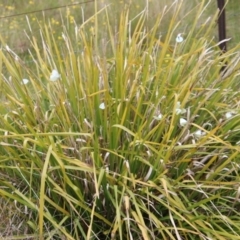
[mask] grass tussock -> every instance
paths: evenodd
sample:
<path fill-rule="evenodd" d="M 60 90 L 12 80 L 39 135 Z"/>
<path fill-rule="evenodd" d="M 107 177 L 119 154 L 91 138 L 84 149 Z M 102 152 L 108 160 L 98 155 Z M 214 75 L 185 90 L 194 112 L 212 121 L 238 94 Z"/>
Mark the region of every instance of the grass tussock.
<path fill-rule="evenodd" d="M 145 28 L 148 15 L 145 10 L 133 18 L 129 18 L 129 10 L 122 11 L 117 29 L 107 20 L 105 35 L 105 39 L 100 40 L 98 28 L 98 19 L 103 16 L 108 19 L 109 7 L 101 9 L 94 15 L 94 29 L 89 32 L 89 24 L 92 18 L 88 19 L 80 26 L 75 25 L 75 33 L 70 35 L 64 26 L 61 45 L 55 38 L 50 24 L 42 25 L 40 40 L 29 34 L 31 65 L 27 64 L 8 46 L 2 48 L 0 54 L 2 100 L 0 106 L 0 169 L 1 197 L 16 204 L 22 210 L 21 214 L 26 226 L 30 238 L 34 235 L 41 239 L 223 239 L 240 239 L 239 195 L 240 191 L 239 180 L 239 122 L 238 63 L 239 55 L 237 47 L 222 55 L 217 44 L 211 37 L 216 17 L 200 25 L 199 22 L 204 12 L 204 3 L 199 4 L 189 13 L 195 16 L 191 26 L 182 35 L 179 29 L 181 22 L 178 18 L 182 6 L 175 1 L 169 8 L 165 8 L 151 28 Z M 173 14 L 166 35 L 158 37 L 165 16 L 170 10 Z M 224 73 L 219 71 L 226 62 L 228 64 Z"/>

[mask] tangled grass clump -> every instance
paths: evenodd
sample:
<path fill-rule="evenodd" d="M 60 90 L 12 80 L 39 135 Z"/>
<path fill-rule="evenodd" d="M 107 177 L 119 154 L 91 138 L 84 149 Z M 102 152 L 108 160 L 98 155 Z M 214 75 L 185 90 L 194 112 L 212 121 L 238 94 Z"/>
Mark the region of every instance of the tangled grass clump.
<path fill-rule="evenodd" d="M 63 45 L 59 46 L 51 31 L 51 27 L 43 26 L 41 43 L 29 37 L 32 48 L 30 55 L 33 61 L 30 67 L 14 52 L 8 47 L 1 49 L 0 56 L 2 73 L 1 82 L 3 98 L 1 104 L 0 139 L 0 196 L 17 203 L 23 210 L 22 214 L 30 214 L 27 221 L 29 237 L 34 235 L 41 239 L 236 239 L 240 239 L 239 194 L 239 122 L 238 63 L 239 55 L 237 47 L 222 55 L 212 38 L 212 30 L 215 19 L 208 24 L 198 27 L 198 22 L 204 10 L 203 2 L 192 10 L 196 18 L 186 34 L 176 31 L 181 24 L 177 19 L 182 4 L 176 3 L 171 6 L 175 12 L 163 40 L 156 38 L 166 13 L 165 9 L 152 28 L 145 30 L 146 10 L 131 20 L 127 10 L 123 11 L 119 20 L 118 32 L 114 34 L 112 25 L 108 22 L 107 27 L 108 41 L 103 44 L 107 48 L 106 55 L 101 54 L 103 46 L 98 40 L 98 28 L 92 36 L 88 30 L 88 20 L 76 29 L 75 39 L 70 38 L 67 31 L 63 30 Z M 104 8 L 93 17 L 97 27 L 98 16 L 105 13 L 107 19 L 108 11 Z M 225 61 L 229 63 L 225 73 L 219 73 Z"/>

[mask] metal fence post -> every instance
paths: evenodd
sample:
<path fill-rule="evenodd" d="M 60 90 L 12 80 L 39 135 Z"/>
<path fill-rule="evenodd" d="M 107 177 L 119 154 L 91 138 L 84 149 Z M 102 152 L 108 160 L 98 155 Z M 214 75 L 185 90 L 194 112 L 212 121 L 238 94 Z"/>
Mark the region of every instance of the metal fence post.
<path fill-rule="evenodd" d="M 219 11 L 218 23 L 218 27 L 219 41 L 226 39 L 226 27 L 225 10 L 225 1 L 223 0 L 217 0 L 218 7 L 220 12 Z M 227 51 L 227 46 L 226 42 L 224 42 L 219 45 L 219 46 L 223 53 Z"/>
<path fill-rule="evenodd" d="M 223 54 L 224 53 L 227 51 L 227 45 L 226 41 L 222 41 L 226 39 L 226 26 L 225 9 L 225 1 L 223 0 L 217 0 L 218 10 L 219 8 L 218 24 L 218 28 L 219 42 L 222 42 L 219 45 L 220 48 Z M 225 74 L 227 65 L 227 62 L 223 61 L 223 65 L 220 70 L 220 73 L 221 71 L 223 75 Z"/>

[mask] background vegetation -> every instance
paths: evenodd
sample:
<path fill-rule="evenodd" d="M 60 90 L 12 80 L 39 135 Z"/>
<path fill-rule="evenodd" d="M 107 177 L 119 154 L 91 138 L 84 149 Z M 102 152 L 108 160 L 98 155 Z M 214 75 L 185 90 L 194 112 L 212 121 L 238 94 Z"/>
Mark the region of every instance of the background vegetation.
<path fill-rule="evenodd" d="M 41 1 L 34 0 L 24 1 L 20 0 L 16 1 L 8 1 L 0 0 L 1 14 L 0 25 L 1 31 L 1 35 L 11 48 L 19 53 L 27 51 L 30 46 L 30 44 L 26 36 L 25 31 L 29 31 L 29 26 L 27 23 L 26 16 L 27 16 L 31 25 L 31 31 L 35 36 L 39 36 L 39 24 L 43 24 L 43 21 L 50 22 L 53 28 L 53 32 L 56 39 L 62 41 L 61 30 L 62 21 L 64 21 L 64 25 L 70 28 L 76 24 L 79 25 L 83 21 L 93 15 L 95 10 L 94 1 L 86 1 L 89 3 L 82 4 L 83 1 L 79 1 L 80 4 L 72 5 L 77 2 L 72 0 L 70 1 L 65 0 Z M 117 26 L 118 17 L 122 9 L 127 6 L 131 8 L 130 16 L 134 16 L 142 10 L 144 9 L 147 2 L 148 10 L 148 20 L 146 24 L 150 26 L 154 23 L 159 14 L 165 6 L 175 2 L 166 0 L 159 1 L 153 0 L 141 0 L 137 1 L 131 0 L 121 0 L 117 2 L 113 0 L 97 0 L 98 6 L 100 8 L 106 5 L 111 5 L 111 11 L 109 14 L 110 21 L 113 25 Z M 228 36 L 233 40 L 229 43 L 231 47 L 238 42 L 240 38 L 240 34 L 237 28 L 240 18 L 238 14 L 240 8 L 238 2 L 233 0 L 229 0 L 227 6 L 227 13 L 226 11 Z M 191 15 L 184 18 L 181 18 L 202 0 L 194 0 L 187 3 L 183 3 L 183 7 L 178 16 L 182 21 L 183 33 L 191 23 Z M 208 6 L 199 22 L 200 24 L 208 17 L 214 15 L 217 7 L 217 1 L 213 0 L 209 2 Z M 104 20 L 98 22 L 100 32 L 106 24 L 106 21 Z M 168 24 L 162 24 L 161 29 L 161 33 L 166 33 Z M 170 21 L 170 18 L 163 19 L 166 23 Z M 17 14 L 29 12 L 29 14 L 17 15 Z M 94 27 L 94 21 L 89 28 Z M 37 11 L 42 9 L 49 9 L 44 11 Z M 217 28 L 215 28 L 215 35 L 216 33 Z M 64 6 L 60 8 L 55 7 Z M 68 5 L 68 7 L 63 7 Z"/>
<path fill-rule="evenodd" d="M 171 1 L 121 1 L 117 4 L 112 1 L 100 1 L 91 3 L 32 14 L 28 14 L 27 20 L 23 16 L 2 18 L 2 48 L 0 53 L 1 83 L 0 158 L 1 234 L 4 239 L 194 239 L 240 239 L 239 198 L 240 191 L 239 180 L 239 72 L 238 34 L 234 30 L 234 1 L 229 2 L 228 15 L 230 19 L 228 26 L 229 36 L 233 36 L 227 53 L 222 55 L 217 46 L 215 2 L 199 1 Z M 64 5 L 67 1 L 51 1 L 51 5 L 42 1 L 16 2 L 11 4 L 3 2 L 5 16 L 17 13 L 19 8 L 24 12 Z M 228 66 L 224 73 L 220 73 L 220 69 L 226 62 Z"/>

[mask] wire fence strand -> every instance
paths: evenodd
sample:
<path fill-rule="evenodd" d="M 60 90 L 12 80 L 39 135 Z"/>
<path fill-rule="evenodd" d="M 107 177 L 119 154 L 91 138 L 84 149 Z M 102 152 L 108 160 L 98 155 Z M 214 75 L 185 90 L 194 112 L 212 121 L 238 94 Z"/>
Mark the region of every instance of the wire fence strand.
<path fill-rule="evenodd" d="M 0 19 L 3 19 L 15 17 L 25 15 L 41 12 L 49 11 L 58 9 L 63 8 L 79 5 L 91 3 L 95 1 L 96 0 L 90 0 L 88 1 L 75 3 L 59 6 L 48 8 L 37 10 L 21 13 L 15 14 L 4 16 L 0 16 Z"/>

